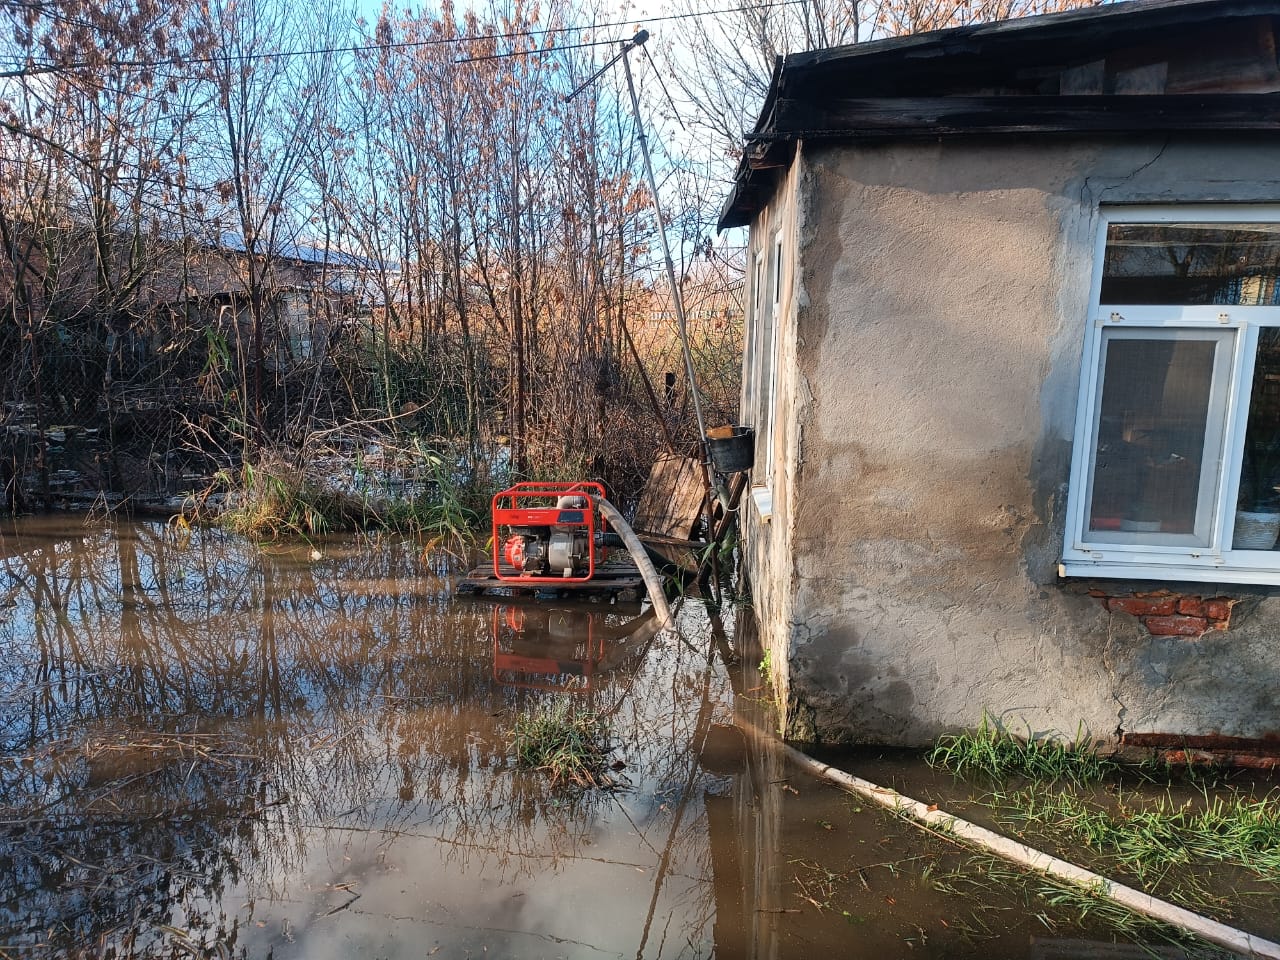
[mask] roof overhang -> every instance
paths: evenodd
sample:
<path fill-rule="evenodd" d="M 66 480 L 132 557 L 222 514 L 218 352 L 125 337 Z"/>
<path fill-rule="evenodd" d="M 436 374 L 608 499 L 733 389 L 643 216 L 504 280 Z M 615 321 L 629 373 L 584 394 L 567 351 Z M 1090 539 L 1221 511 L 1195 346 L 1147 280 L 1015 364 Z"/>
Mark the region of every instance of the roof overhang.
<path fill-rule="evenodd" d="M 1062 13 L 975 25 L 790 55 L 776 61 L 768 93 L 754 129 L 748 133 L 731 192 L 720 212 L 719 229 L 746 225 L 768 201 L 801 140 L 858 142 L 974 136 L 1089 135 L 1099 137 L 1203 132 L 1280 133 L 1280 67 L 1275 59 L 1280 0 L 1132 0 Z M 1220 75 L 1196 76 L 1197 64 L 1217 49 Z"/>

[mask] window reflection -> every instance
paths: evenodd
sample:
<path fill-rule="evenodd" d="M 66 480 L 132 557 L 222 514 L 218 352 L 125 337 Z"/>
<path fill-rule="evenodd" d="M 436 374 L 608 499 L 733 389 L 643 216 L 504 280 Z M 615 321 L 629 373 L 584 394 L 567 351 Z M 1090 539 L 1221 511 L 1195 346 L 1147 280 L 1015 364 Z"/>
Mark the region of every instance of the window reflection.
<path fill-rule="evenodd" d="M 1089 521 L 1091 531 L 1128 531 L 1138 533 L 1195 534 L 1216 344 L 1212 341 L 1165 337 L 1146 339 L 1112 337 L 1107 339 L 1098 439 Z"/>
<path fill-rule="evenodd" d="M 1280 271 L 1280 223 L 1187 224 L 1113 223 L 1108 228 L 1100 302 L 1106 304 L 1195 305 L 1280 305 L 1280 292 L 1276 281 Z"/>
<path fill-rule="evenodd" d="M 1237 517 L 1233 545 L 1235 549 L 1270 550 L 1274 548 L 1280 528 L 1280 328 L 1264 328 L 1260 330 L 1250 395 L 1248 422 L 1239 466 L 1240 480 Z"/>

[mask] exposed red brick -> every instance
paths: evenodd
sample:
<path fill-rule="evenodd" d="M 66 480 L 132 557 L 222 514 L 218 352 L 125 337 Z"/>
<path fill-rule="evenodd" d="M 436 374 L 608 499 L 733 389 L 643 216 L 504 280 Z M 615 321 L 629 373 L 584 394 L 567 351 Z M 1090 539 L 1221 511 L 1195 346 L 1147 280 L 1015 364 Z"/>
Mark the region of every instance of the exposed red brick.
<path fill-rule="evenodd" d="M 1177 612 L 1181 614 L 1193 616 L 1206 616 L 1205 603 L 1198 597 L 1184 597 L 1178 600 Z"/>
<path fill-rule="evenodd" d="M 1153 635 L 1170 636 L 1198 636 L 1204 633 L 1208 628 L 1208 621 L 1203 617 L 1173 615 L 1171 616 L 1153 616 L 1144 618 L 1143 623 Z"/>
<path fill-rule="evenodd" d="M 1227 598 L 1215 598 L 1205 601 L 1205 615 L 1214 620 L 1229 620 L 1234 602 Z"/>
<path fill-rule="evenodd" d="M 1179 750 L 1159 751 L 1159 756 L 1168 763 L 1175 765 L 1225 765 L 1231 767 L 1270 770 L 1280 769 L 1280 758 L 1251 754 L 1237 754 Z"/>
<path fill-rule="evenodd" d="M 1108 609 L 1114 612 L 1118 611 L 1141 617 L 1150 616 L 1165 616 L 1176 613 L 1177 600 L 1171 597 L 1161 598 L 1142 598 L 1134 596 L 1132 597 L 1116 597 L 1108 601 Z"/>
<path fill-rule="evenodd" d="M 1224 632 L 1228 630 L 1230 626 L 1229 620 L 1211 620 L 1209 622 L 1210 628 L 1217 631 Z"/>
<path fill-rule="evenodd" d="M 1280 758 L 1280 731 L 1267 732 L 1259 737 L 1243 737 L 1224 735 L 1220 733 L 1198 734 L 1176 733 L 1147 731 L 1143 732 L 1126 731 L 1120 737 L 1125 745 L 1148 748 L 1181 749 L 1265 755 Z"/>
<path fill-rule="evenodd" d="M 1132 595 L 1141 598 L 1168 597 L 1173 595 L 1171 593 L 1168 589 L 1163 588 L 1152 591 L 1136 592 Z"/>
<path fill-rule="evenodd" d="M 1107 592 L 1098 588 L 1090 588 L 1088 591 L 1088 595 L 1095 598 L 1105 599 L 1111 596 Z"/>

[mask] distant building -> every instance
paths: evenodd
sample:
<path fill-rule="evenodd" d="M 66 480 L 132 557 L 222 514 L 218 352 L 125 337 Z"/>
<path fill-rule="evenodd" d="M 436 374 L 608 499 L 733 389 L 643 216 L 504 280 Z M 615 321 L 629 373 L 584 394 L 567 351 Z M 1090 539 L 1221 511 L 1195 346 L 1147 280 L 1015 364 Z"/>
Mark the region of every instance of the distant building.
<path fill-rule="evenodd" d="M 285 244 L 258 256 L 257 269 L 265 271 L 261 284 L 269 330 L 265 331 L 265 360 L 274 367 L 324 358 L 329 345 L 351 324 L 368 318 L 378 300 L 368 277 L 378 266 L 367 259 L 338 250 L 303 244 Z M 185 313 L 189 321 L 198 326 L 226 327 L 230 319 L 242 334 L 251 326 L 247 255 L 239 239 L 228 234 L 215 246 L 200 246 L 175 263 L 172 271 L 158 277 L 151 295 L 153 309 L 165 308 L 173 313 Z"/>

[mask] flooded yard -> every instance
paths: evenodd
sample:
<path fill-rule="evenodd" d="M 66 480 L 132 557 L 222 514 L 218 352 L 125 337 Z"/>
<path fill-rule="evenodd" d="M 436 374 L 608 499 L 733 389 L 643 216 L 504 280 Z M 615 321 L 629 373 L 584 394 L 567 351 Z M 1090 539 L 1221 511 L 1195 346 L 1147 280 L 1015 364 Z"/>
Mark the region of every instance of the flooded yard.
<path fill-rule="evenodd" d="M 676 628 L 659 632 L 641 607 L 453 600 L 447 567 L 410 541 L 389 538 L 262 546 L 215 531 L 178 531 L 160 524 L 115 524 L 62 517 L 21 520 L 0 534 L 0 957 L 716 957 L 721 958 L 1114 956 L 1112 941 L 1144 940 L 1150 932 L 1091 910 L 1042 896 L 1042 886 L 791 770 L 777 742 L 751 732 L 771 726 L 748 607 L 717 611 L 693 597 L 680 601 Z M 510 729 L 520 713 L 567 698 L 605 719 L 614 790 L 552 789 L 542 773 L 515 764 Z"/>

